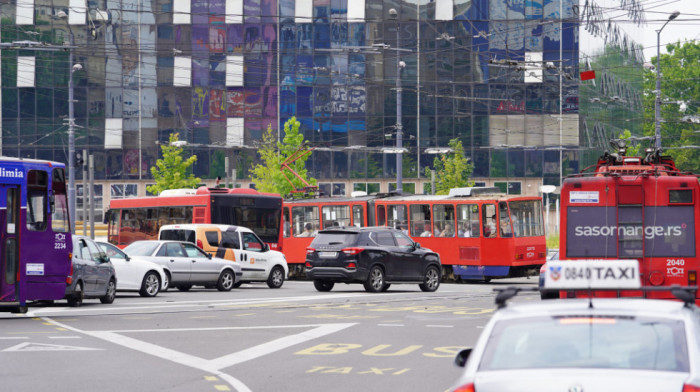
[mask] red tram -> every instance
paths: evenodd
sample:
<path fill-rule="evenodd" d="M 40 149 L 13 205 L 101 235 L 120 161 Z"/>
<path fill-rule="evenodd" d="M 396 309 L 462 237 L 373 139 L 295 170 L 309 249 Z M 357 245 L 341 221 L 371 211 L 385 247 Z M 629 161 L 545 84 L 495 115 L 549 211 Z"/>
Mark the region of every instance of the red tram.
<path fill-rule="evenodd" d="M 563 182 L 561 193 L 562 206 L 560 248 L 560 259 L 635 259 L 639 261 L 642 286 L 666 286 L 671 285 L 696 286 L 699 263 L 697 234 L 695 228 L 700 216 L 697 208 L 700 188 L 697 175 L 678 170 L 670 156 L 662 156 L 660 150 L 648 149 L 645 157 L 626 157 L 624 143 L 614 145 L 620 150 L 614 154 L 605 153 L 598 161 L 593 172 L 589 167 L 578 174 L 567 177 Z M 628 291 L 619 293 L 595 292 L 595 296 L 609 296 L 613 295 L 658 298 L 674 298 L 668 291 Z"/>
<path fill-rule="evenodd" d="M 536 274 L 545 260 L 546 248 L 541 197 L 505 195 L 496 188 L 455 188 L 448 196 L 413 195 L 407 196 L 387 195 L 365 196 L 354 198 L 323 198 L 285 201 L 283 209 L 284 231 L 284 252 L 290 267 L 290 274 L 302 274 L 307 249 L 317 230 L 335 226 L 391 226 L 400 228 L 416 241 L 440 254 L 443 267 L 443 276 L 459 280 L 489 280 L 495 278 L 519 277 Z"/>

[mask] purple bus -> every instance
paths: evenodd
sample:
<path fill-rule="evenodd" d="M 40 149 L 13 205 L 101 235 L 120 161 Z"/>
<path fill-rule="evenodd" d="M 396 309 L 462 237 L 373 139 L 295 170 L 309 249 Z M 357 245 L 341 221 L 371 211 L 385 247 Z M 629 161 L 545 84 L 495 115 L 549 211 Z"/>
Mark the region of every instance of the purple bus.
<path fill-rule="evenodd" d="M 23 313 L 27 311 L 27 301 L 51 301 L 63 299 L 71 270 L 71 259 L 72 245 L 66 188 L 65 164 L 46 161 L 0 157 L 0 309 Z"/>

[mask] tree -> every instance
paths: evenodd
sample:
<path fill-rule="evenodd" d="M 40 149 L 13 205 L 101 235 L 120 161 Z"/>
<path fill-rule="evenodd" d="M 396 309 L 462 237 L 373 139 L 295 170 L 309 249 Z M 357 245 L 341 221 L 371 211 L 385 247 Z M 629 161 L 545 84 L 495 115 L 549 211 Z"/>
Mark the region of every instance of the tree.
<path fill-rule="evenodd" d="M 699 114 L 700 86 L 696 81 L 700 79 L 700 42 L 691 42 L 671 44 L 666 46 L 667 54 L 662 54 L 660 59 L 661 81 L 661 114 L 661 144 L 665 155 L 671 155 L 679 169 L 696 173 L 700 173 L 700 150 L 693 148 L 698 145 L 698 135 L 696 131 L 700 130 L 700 126 L 696 123 L 682 121 L 686 119 L 697 119 Z M 646 70 L 644 77 L 645 134 L 651 136 L 655 135 L 655 110 L 656 70 Z M 683 102 L 687 110 L 680 112 L 681 106 L 679 102 Z M 655 56 L 650 63 L 656 64 Z"/>
<path fill-rule="evenodd" d="M 444 195 L 448 194 L 450 189 L 462 187 L 473 186 L 473 182 L 468 180 L 474 168 L 472 164 L 468 163 L 468 159 L 464 154 L 464 149 L 460 140 L 456 138 L 449 141 L 449 147 L 452 148 L 453 152 L 435 157 L 433 165 L 436 172 L 436 194 L 440 195 Z M 429 178 L 431 174 L 430 168 L 426 168 L 425 175 Z"/>
<path fill-rule="evenodd" d="M 277 138 L 270 125 L 263 135 L 262 147 L 258 150 L 262 163 L 255 165 L 251 171 L 252 180 L 256 185 L 257 191 L 275 193 L 285 196 L 291 194 L 293 190 L 302 188 L 306 185 L 299 178 L 287 171 L 282 172 L 282 163 L 298 151 L 304 148 L 304 135 L 299 133 L 300 122 L 293 116 L 285 123 L 284 128 L 285 135 L 282 142 L 276 142 Z M 311 154 L 308 154 L 294 162 L 289 164 L 290 168 L 311 185 L 316 185 L 316 179 L 309 177 L 305 164 Z M 293 185 L 288 182 L 284 175 L 292 181 Z"/>
<path fill-rule="evenodd" d="M 154 194 L 158 194 L 164 190 L 173 189 L 190 188 L 194 188 L 201 182 L 200 178 L 195 177 L 191 171 L 191 167 L 197 159 L 196 155 L 191 156 L 185 160 L 183 157 L 183 148 L 179 142 L 179 137 L 178 133 L 171 133 L 169 137 L 169 143 L 161 145 L 163 158 L 157 160 L 156 165 L 151 168 L 151 173 L 157 184 L 146 187 L 148 191 Z"/>
<path fill-rule="evenodd" d="M 636 157 L 640 156 L 640 150 L 642 145 L 636 142 L 632 142 L 627 145 L 626 150 L 627 148 L 626 156 L 631 157 Z M 630 141 L 629 140 L 632 136 L 631 132 L 626 128 L 623 133 L 622 132 L 618 138 Z"/>

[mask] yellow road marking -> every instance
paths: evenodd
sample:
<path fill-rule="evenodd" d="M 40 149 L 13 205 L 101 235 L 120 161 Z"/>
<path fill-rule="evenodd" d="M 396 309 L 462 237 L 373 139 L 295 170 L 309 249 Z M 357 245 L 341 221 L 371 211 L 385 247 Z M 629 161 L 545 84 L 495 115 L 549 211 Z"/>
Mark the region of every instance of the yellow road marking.
<path fill-rule="evenodd" d="M 218 381 L 218 377 L 214 376 L 204 376 L 205 380 L 208 381 Z"/>

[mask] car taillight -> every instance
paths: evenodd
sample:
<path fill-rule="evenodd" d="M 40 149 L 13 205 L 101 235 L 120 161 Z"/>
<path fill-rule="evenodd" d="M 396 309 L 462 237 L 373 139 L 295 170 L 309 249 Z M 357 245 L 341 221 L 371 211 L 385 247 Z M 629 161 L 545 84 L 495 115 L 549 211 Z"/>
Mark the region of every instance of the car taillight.
<path fill-rule="evenodd" d="M 700 392 L 700 387 L 698 386 L 688 384 L 684 384 L 682 392 Z"/>
<path fill-rule="evenodd" d="M 654 286 L 658 286 L 662 285 L 664 281 L 664 277 L 662 273 L 659 271 L 652 271 L 650 275 L 649 276 L 649 280 L 650 284 Z"/>
<path fill-rule="evenodd" d="M 545 252 L 540 252 L 539 255 L 540 258 L 545 258 L 546 256 Z"/>
<path fill-rule="evenodd" d="M 515 257 L 516 260 L 522 260 L 523 258 L 523 254 L 516 254 Z"/>
<path fill-rule="evenodd" d="M 352 247 L 350 248 L 346 248 L 342 249 L 342 252 L 347 255 L 356 255 L 364 251 L 364 248 L 356 247 Z"/>
<path fill-rule="evenodd" d="M 202 241 L 198 239 L 196 242 L 197 242 L 197 245 L 198 247 L 203 249 L 203 245 Z"/>
<path fill-rule="evenodd" d="M 306 250 L 306 254 L 312 254 L 316 251 L 315 248 L 307 247 Z"/>
<path fill-rule="evenodd" d="M 306 268 L 312 268 L 312 266 L 310 262 L 306 262 L 305 265 Z"/>
<path fill-rule="evenodd" d="M 475 392 L 475 388 L 473 383 L 469 383 L 458 387 L 457 388 L 452 390 L 452 392 Z"/>
<path fill-rule="evenodd" d="M 688 285 L 691 286 L 696 286 L 697 284 L 697 272 L 693 270 L 689 270 L 691 271 L 688 271 Z"/>
<path fill-rule="evenodd" d="M 68 285 L 72 284 L 72 280 L 73 268 L 72 262 L 70 266 L 70 271 L 68 276 L 66 278 L 66 284 Z"/>
<path fill-rule="evenodd" d="M 352 262 L 351 262 L 346 265 L 347 270 L 348 269 L 356 269 L 357 267 L 356 268 L 356 263 Z"/>

